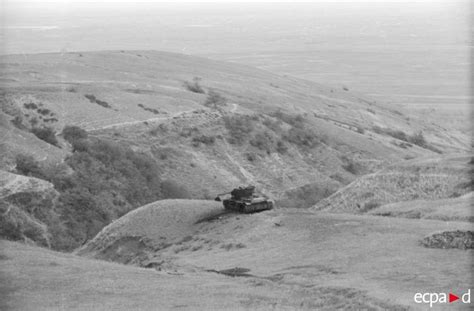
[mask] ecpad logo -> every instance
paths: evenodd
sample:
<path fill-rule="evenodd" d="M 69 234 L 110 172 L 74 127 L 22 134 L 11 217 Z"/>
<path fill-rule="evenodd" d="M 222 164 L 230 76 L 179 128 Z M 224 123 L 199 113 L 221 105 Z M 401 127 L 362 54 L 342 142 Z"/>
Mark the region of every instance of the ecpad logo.
<path fill-rule="evenodd" d="M 414 298 L 415 303 L 421 304 L 422 303 L 429 304 L 431 309 L 433 304 L 440 303 L 452 303 L 460 299 L 463 303 L 470 304 L 471 300 L 470 295 L 470 288 L 467 292 L 461 295 L 461 298 L 453 293 L 415 293 Z"/>

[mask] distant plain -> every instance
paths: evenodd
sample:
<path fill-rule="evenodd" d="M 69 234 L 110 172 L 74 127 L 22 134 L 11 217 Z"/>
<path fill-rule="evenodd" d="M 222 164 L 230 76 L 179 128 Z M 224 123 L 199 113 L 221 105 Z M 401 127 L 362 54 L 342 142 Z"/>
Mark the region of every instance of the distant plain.
<path fill-rule="evenodd" d="M 433 108 L 456 114 L 461 110 L 465 117 L 471 99 L 470 86 L 470 54 L 472 47 L 469 37 L 472 31 L 469 21 L 471 10 L 469 1 L 456 0 L 433 3 L 353 3 L 245 4 L 191 4 L 181 5 L 143 3 L 128 7 L 124 4 L 60 4 L 52 8 L 26 2 L 5 3 L 4 22 L 0 29 L 0 54 L 12 54 L 69 51 L 149 49 L 203 56 L 246 64 L 280 74 L 290 75 L 368 95 L 379 101 L 433 112 Z"/>

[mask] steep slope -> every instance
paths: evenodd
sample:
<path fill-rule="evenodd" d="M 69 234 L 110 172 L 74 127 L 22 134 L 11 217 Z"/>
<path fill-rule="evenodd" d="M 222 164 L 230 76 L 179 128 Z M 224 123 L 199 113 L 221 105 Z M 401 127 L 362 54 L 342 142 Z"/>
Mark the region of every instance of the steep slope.
<path fill-rule="evenodd" d="M 51 145 L 39 139 L 32 134 L 22 129 L 15 127 L 10 121 L 15 119 L 11 115 L 7 115 L 0 111 L 0 169 L 11 170 L 15 165 L 15 158 L 17 154 L 30 155 L 40 162 L 49 163 L 59 163 L 68 153 L 68 151 Z M 6 108 L 4 106 L 0 108 Z"/>
<path fill-rule="evenodd" d="M 391 203 L 418 200 L 428 201 L 441 199 L 456 198 L 472 191 L 472 164 L 471 157 L 465 156 L 452 156 L 423 159 L 417 159 L 400 163 L 374 173 L 362 177 L 316 204 L 315 209 L 334 212 L 365 213 L 375 209 L 373 213 L 378 213 L 379 207 Z M 381 214 L 384 209 L 392 211 L 395 215 L 400 213 L 393 209 L 397 206 L 401 207 L 406 204 L 388 206 L 380 209 Z M 468 204 L 461 207 L 460 213 L 465 215 L 471 212 Z M 412 211 L 422 213 L 422 209 L 412 208 Z M 406 203 L 414 206 L 416 202 Z M 461 202 L 469 203 L 467 199 Z M 446 218 L 449 212 L 445 211 Z"/>
<path fill-rule="evenodd" d="M 23 176 L 0 171 L 0 236 L 5 238 L 27 242 L 49 247 L 51 236 L 46 225 L 57 220 L 57 216 L 54 211 L 55 202 L 58 196 L 58 192 L 54 188 L 52 184 L 41 179 Z"/>

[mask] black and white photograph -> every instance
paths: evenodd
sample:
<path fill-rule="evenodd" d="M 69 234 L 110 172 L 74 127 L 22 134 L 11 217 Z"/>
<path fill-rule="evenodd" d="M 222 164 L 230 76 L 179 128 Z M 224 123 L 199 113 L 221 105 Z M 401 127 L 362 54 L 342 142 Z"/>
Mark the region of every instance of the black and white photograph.
<path fill-rule="evenodd" d="M 474 246 L 473 58 L 474 4 L 471 0 L 319 0 L 307 1 L 79 0 L 0 0 L 0 311 L 261 310 L 473 310 Z"/>

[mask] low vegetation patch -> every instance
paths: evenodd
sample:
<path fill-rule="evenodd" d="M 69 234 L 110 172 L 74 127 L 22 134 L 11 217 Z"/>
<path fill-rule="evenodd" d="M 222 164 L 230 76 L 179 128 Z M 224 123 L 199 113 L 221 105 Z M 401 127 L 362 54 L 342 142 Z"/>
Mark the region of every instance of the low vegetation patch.
<path fill-rule="evenodd" d="M 31 102 L 29 103 L 24 103 L 23 106 L 27 109 L 34 110 L 38 109 L 38 105 L 34 104 L 36 103 Z"/>
<path fill-rule="evenodd" d="M 431 145 L 429 145 L 421 131 L 413 134 L 409 135 L 404 132 L 400 130 L 395 130 L 387 128 L 382 128 L 378 126 L 375 126 L 372 128 L 375 133 L 383 135 L 387 135 L 408 143 L 416 145 L 423 148 L 428 149 L 437 153 L 443 153 L 438 149 Z M 410 147 L 408 145 L 403 145 L 402 148 Z"/>
<path fill-rule="evenodd" d="M 62 132 L 62 135 L 65 140 L 72 144 L 74 142 L 83 139 L 87 139 L 88 137 L 88 133 L 84 130 L 79 127 L 75 126 L 65 126 Z"/>
<path fill-rule="evenodd" d="M 223 117 L 225 127 L 228 131 L 230 138 L 228 139 L 229 143 L 234 144 L 240 145 L 250 137 L 250 133 L 254 130 L 255 126 L 255 120 L 250 116 L 246 115 L 234 114 L 236 115 L 231 115 Z"/>
<path fill-rule="evenodd" d="M 150 108 L 145 106 L 142 104 L 140 104 L 136 105 L 146 111 L 150 112 L 154 114 L 160 114 L 160 111 L 154 108 Z"/>
<path fill-rule="evenodd" d="M 275 152 L 284 154 L 289 150 L 289 145 L 308 150 L 316 147 L 321 143 L 321 139 L 313 129 L 307 125 L 303 116 L 299 115 L 293 115 L 278 111 L 271 116 L 259 115 L 247 115 L 233 114 L 224 117 L 224 124 L 230 136 L 227 141 L 232 144 L 241 145 L 247 141 L 251 146 L 268 154 Z"/>
<path fill-rule="evenodd" d="M 297 146 L 305 148 L 313 148 L 320 144 L 321 142 L 317 135 L 313 130 L 309 128 L 299 127 L 292 127 L 287 134 L 283 136 L 285 140 Z"/>
<path fill-rule="evenodd" d="M 216 110 L 227 105 L 227 99 L 219 93 L 211 89 L 205 101 L 204 106 L 205 106 Z"/>
<path fill-rule="evenodd" d="M 112 106 L 108 103 L 105 101 L 100 100 L 95 97 L 95 95 L 89 94 L 85 94 L 87 95 L 83 95 L 92 103 L 94 103 L 99 105 L 105 108 L 112 108 Z"/>
<path fill-rule="evenodd" d="M 201 144 L 208 145 L 206 146 L 213 145 L 215 142 L 216 138 L 217 137 L 213 136 L 202 135 L 204 134 L 193 137 L 192 142 L 193 146 L 197 147 L 201 145 Z"/>
<path fill-rule="evenodd" d="M 79 246 L 94 236 L 108 223 L 135 208 L 160 199 L 169 198 L 190 198 L 189 194 L 184 187 L 171 180 L 161 181 L 158 165 L 152 157 L 111 141 L 87 136 L 86 132 L 80 128 L 68 126 L 63 131 L 63 137 L 73 145 L 73 154 L 66 159 L 64 164 L 53 166 L 43 166 L 28 156 L 17 156 L 16 171 L 20 174 L 37 177 L 51 182 L 60 194 L 55 206 L 55 210 L 59 216 L 59 220 L 48 224 L 48 230 L 52 237 L 51 245 L 54 249 L 69 250 Z"/>
<path fill-rule="evenodd" d="M 464 249 L 474 249 L 474 231 L 465 231 L 457 230 L 455 231 L 447 231 L 440 233 L 438 233 L 425 237 L 421 242 L 422 245 L 429 248 L 436 248 L 447 249 L 451 248 Z"/>
<path fill-rule="evenodd" d="M 57 146 L 58 146 L 58 141 L 56 137 L 55 132 L 51 127 L 35 127 L 31 129 L 31 131 L 35 136 L 44 141 L 52 145 Z"/>
<path fill-rule="evenodd" d="M 205 92 L 201 85 L 200 84 L 201 78 L 198 77 L 194 77 L 192 82 L 186 81 L 184 83 L 184 87 L 188 90 L 195 93 L 204 94 Z"/>

